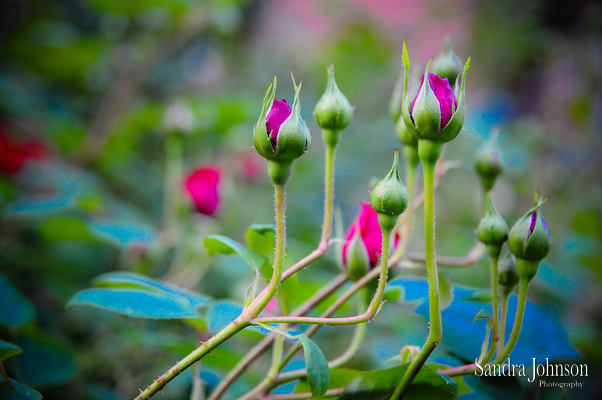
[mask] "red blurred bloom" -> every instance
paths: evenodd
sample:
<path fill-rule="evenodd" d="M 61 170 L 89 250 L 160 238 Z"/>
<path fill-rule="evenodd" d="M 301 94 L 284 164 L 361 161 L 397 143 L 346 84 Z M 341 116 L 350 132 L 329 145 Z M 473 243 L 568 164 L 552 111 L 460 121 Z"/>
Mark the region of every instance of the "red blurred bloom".
<path fill-rule="evenodd" d="M 195 169 L 185 178 L 184 187 L 186 193 L 195 206 L 198 212 L 207 215 L 212 215 L 216 213 L 220 207 L 220 182 L 222 173 L 220 167 L 210 165 Z"/>
<path fill-rule="evenodd" d="M 376 211 L 372 209 L 370 205 L 366 203 L 362 203 L 360 213 L 351 226 L 346 236 L 343 248 L 342 260 L 344 265 L 347 265 L 347 255 L 349 248 L 349 246 L 355 234 L 359 231 L 363 244 L 365 248 L 372 268 L 376 263 L 382 251 L 382 234 L 378 219 L 378 215 Z"/>
<path fill-rule="evenodd" d="M 49 149 L 42 142 L 35 140 L 26 140 L 22 141 L 10 138 L 0 129 L 0 170 L 1 170 L 8 174 L 16 174 L 28 160 L 33 160 L 41 161 L 46 155 Z"/>

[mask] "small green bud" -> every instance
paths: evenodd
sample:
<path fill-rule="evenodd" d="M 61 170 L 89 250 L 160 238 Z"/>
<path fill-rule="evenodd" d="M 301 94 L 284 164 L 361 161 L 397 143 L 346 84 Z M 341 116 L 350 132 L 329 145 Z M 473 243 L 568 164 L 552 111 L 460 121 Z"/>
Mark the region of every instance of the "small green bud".
<path fill-rule="evenodd" d="M 477 229 L 478 237 L 481 242 L 487 245 L 492 245 L 501 247 L 508 237 L 508 227 L 505 221 L 494 206 L 491 193 L 487 193 L 487 203 L 488 205 L 486 213 L 481 220 Z"/>
<path fill-rule="evenodd" d="M 326 90 L 316 105 L 315 112 L 316 119 L 319 125 L 324 129 L 337 130 L 342 130 L 351 124 L 353 117 L 353 108 L 347 99 L 339 89 L 336 83 L 334 73 L 334 67 L 332 64 L 327 70 L 328 78 Z"/>
<path fill-rule="evenodd" d="M 516 260 L 511 256 L 509 256 L 500 264 L 498 274 L 498 282 L 502 291 L 505 295 L 509 294 L 518 283 L 519 279 L 518 273 L 516 267 Z"/>
<path fill-rule="evenodd" d="M 353 281 L 357 281 L 367 273 L 371 266 L 369 255 L 361 235 L 361 232 L 358 228 L 355 232 L 345 248 L 345 263 L 343 264 L 347 271 L 349 279 Z"/>
<path fill-rule="evenodd" d="M 481 180 L 484 190 L 487 191 L 491 190 L 500 174 L 502 173 L 503 165 L 500 158 L 500 154 L 499 150 L 489 143 L 479 151 L 475 161 L 475 168 Z"/>
<path fill-rule="evenodd" d="M 515 224 L 510 232 L 508 241 L 510 250 L 517 258 L 517 270 L 520 278 L 529 280 L 533 278 L 537 272 L 541 260 L 546 257 L 549 251 L 551 240 L 551 236 L 548 228 L 542 216 L 541 207 L 545 201 L 540 201 L 536 193 L 533 207 L 520 219 Z"/>
<path fill-rule="evenodd" d="M 395 128 L 398 138 L 403 145 L 417 148 L 418 144 L 418 140 L 411 134 L 402 118 L 397 120 Z"/>
<path fill-rule="evenodd" d="M 442 77 L 443 78 L 448 78 L 450 85 L 453 86 L 462 70 L 462 65 L 457 55 L 453 51 L 449 37 L 446 37 L 444 41 L 444 47 L 441 53 L 433 60 L 431 69 L 433 73 Z"/>
<path fill-rule="evenodd" d="M 391 230 L 396 222 L 397 216 L 404 212 L 408 206 L 409 200 L 407 189 L 399 177 L 399 161 L 398 152 L 396 149 L 393 166 L 387 176 L 376 185 L 371 192 L 370 201 L 370 205 L 379 215 L 379 220 L 381 224 L 382 229 L 387 229 L 390 222 L 385 223 L 386 226 L 382 226 L 384 219 L 391 219 L 392 225 Z"/>

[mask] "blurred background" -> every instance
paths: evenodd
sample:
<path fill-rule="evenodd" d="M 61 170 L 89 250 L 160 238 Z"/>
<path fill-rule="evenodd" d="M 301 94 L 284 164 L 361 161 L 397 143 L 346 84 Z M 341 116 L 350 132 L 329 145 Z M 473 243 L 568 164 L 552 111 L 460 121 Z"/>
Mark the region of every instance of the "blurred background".
<path fill-rule="evenodd" d="M 207 234 L 223 234 L 241 242 L 250 224 L 273 224 L 273 195 L 264 160 L 253 150 L 252 133 L 266 89 L 276 73 L 279 78 L 277 96 L 292 101 L 293 89 L 290 74 L 302 82 L 301 111 L 313 135 L 310 151 L 295 163 L 288 192 L 289 259 L 298 260 L 316 247 L 320 233 L 323 197 L 323 144 L 312 111 L 326 84 L 326 66 L 334 64 L 338 86 L 355 107 L 354 123 L 345 130 L 337 152 L 335 204 L 341 211 L 338 223 L 346 230 L 367 198 L 374 178 L 382 178 L 390 167 L 397 141 L 388 103 L 401 68 L 401 47 L 406 41 L 415 77 L 442 48 L 446 36 L 462 61 L 472 55 L 466 86 L 468 107 L 464 131 L 446 147 L 445 159 L 460 162 L 446 174 L 436 196 L 438 254 L 463 257 L 475 243 L 482 192 L 472 163 L 477 149 L 498 133 L 497 140 L 506 167 L 493 192 L 496 205 L 510 226 L 531 207 L 533 190 L 550 197 L 543 209 L 554 243 L 531 287 L 530 298 L 566 329 L 570 343 L 594 372 L 602 362 L 602 245 L 602 156 L 602 5 L 597 1 L 362 0 L 336 1 L 264 0 L 71 0 L 65 1 L 3 0 L 0 7 L 0 339 L 20 345 L 26 352 L 6 362 L 10 376 L 40 391 L 48 399 L 128 399 L 194 347 L 199 335 L 183 322 L 133 319 L 86 307 L 65 308 L 68 300 L 101 273 L 120 270 L 135 271 L 217 298 L 242 302 L 253 272 L 235 257 L 208 257 L 200 239 Z M 415 324 L 370 326 L 366 344 L 351 366 L 359 369 L 384 368 L 403 344 L 422 344 L 426 322 L 401 304 L 388 310 L 394 321 L 397 311 Z M 184 177 L 200 166 L 219 169 L 218 210 L 199 214 L 184 192 Z M 203 378 L 211 389 L 258 338 L 251 333 L 229 342 L 205 368 Z M 326 257 L 299 274 L 297 304 L 338 273 L 334 247 Z M 477 288 L 489 287 L 487 256 L 468 268 L 441 268 L 449 283 Z M 315 338 L 330 359 L 345 348 L 343 329 L 329 328 Z M 233 398 L 260 380 L 270 358 L 266 357 L 228 394 Z M 167 387 L 162 398 L 187 399 L 192 379 L 186 374 Z M 172 163 L 179 155 L 169 140 L 175 129 L 182 135 L 181 171 Z M 423 250 L 421 224 L 412 231 L 411 251 Z M 585 392 L 570 391 L 567 398 L 588 398 L 599 389 L 593 381 Z M 542 393 L 524 386 L 519 397 L 542 398 Z"/>

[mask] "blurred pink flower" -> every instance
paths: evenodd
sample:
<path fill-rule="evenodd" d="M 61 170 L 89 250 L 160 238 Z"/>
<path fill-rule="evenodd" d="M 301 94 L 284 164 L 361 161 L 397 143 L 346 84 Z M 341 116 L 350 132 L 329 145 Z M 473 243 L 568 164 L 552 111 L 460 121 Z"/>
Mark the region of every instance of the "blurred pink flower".
<path fill-rule="evenodd" d="M 27 161 L 33 160 L 40 161 L 47 155 L 48 149 L 46 145 L 40 141 L 34 140 L 27 140 L 21 141 L 13 138 L 9 138 L 0 127 L 0 170 L 1 170 L 8 174 L 15 174 L 20 170 Z"/>
<path fill-rule="evenodd" d="M 200 213 L 207 215 L 213 215 L 220 209 L 220 183 L 222 172 L 219 166 L 209 165 L 195 169 L 185 178 L 184 187 L 186 193 L 195 206 L 196 210 Z"/>

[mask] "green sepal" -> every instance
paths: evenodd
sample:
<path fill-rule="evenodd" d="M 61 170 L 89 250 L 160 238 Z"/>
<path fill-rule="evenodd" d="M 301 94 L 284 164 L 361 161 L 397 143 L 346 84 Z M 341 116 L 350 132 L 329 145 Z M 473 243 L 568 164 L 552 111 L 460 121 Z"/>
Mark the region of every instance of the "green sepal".
<path fill-rule="evenodd" d="M 267 115 L 273 104 L 276 92 L 277 83 L 277 79 L 275 75 L 273 82 L 269 86 L 264 97 L 262 108 L 259 118 L 253 129 L 253 136 L 255 148 L 259 154 L 268 159 L 273 159 L 275 156 L 275 152 L 272 146 L 267 129 L 266 120 Z"/>
<path fill-rule="evenodd" d="M 367 249 L 362 238 L 360 229 L 357 229 L 347 247 L 345 256 L 346 264 L 344 267 L 350 280 L 356 281 L 363 277 L 367 273 L 370 268 L 370 261 Z"/>
<path fill-rule="evenodd" d="M 508 227 L 506 222 L 496 209 L 492 199 L 491 193 L 487 192 L 486 198 L 487 204 L 487 209 L 486 213 L 480 221 L 477 230 L 479 240 L 486 245 L 493 245 L 500 246 L 508 239 Z"/>
<path fill-rule="evenodd" d="M 291 161 L 296 159 L 303 155 L 310 145 L 311 137 L 307 126 L 300 115 L 299 95 L 301 87 L 301 83 L 297 86 L 293 78 L 293 82 L 295 89 L 295 93 L 291 115 L 281 124 L 277 139 L 275 153 L 272 159 L 276 161 Z"/>
<path fill-rule="evenodd" d="M 517 258 L 517 270 L 518 268 L 518 259 L 523 259 L 529 261 L 541 261 L 548 254 L 551 240 L 549 232 L 545 226 L 541 214 L 541 208 L 546 200 L 539 200 L 536 193 L 533 207 L 520 219 L 515 223 L 510 232 L 508 242 L 510 250 Z M 531 232 L 530 227 L 532 216 L 536 212 L 536 219 L 533 231 Z"/>
<path fill-rule="evenodd" d="M 470 64 L 471 57 L 468 58 L 465 64 L 461 80 L 461 83 L 458 95 L 458 106 L 449 121 L 440 134 L 440 140 L 447 142 L 453 140 L 460 132 L 464 123 L 466 110 L 465 93 L 465 77 Z"/>
<path fill-rule="evenodd" d="M 411 113 L 416 130 L 418 133 L 418 138 L 436 140 L 440 140 L 441 112 L 440 104 L 431 87 L 428 77 L 429 78 L 430 60 L 425 69 L 422 83 L 416 97 L 413 109 Z"/>
<path fill-rule="evenodd" d="M 376 184 L 370 195 L 370 205 L 377 213 L 389 216 L 397 216 L 405 211 L 409 203 L 409 197 L 405 186 L 399 177 L 399 162 L 398 151 L 396 150 L 393 164 L 391 169 L 385 178 Z M 396 225 L 394 221 L 393 226 Z"/>

